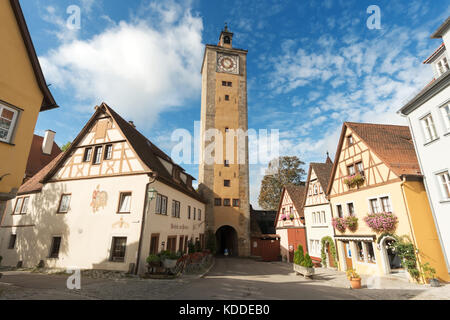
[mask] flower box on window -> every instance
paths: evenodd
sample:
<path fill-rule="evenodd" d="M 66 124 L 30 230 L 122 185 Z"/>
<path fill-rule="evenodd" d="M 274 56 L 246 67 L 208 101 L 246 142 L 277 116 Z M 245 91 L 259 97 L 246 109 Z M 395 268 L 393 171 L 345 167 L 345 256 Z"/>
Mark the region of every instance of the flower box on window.
<path fill-rule="evenodd" d="M 332 224 L 334 228 L 342 233 L 345 232 L 345 231 L 347 227 L 345 219 L 343 218 L 337 217 L 339 218 L 333 218 L 332 220 Z"/>
<path fill-rule="evenodd" d="M 344 179 L 344 183 L 350 188 L 358 187 L 364 184 L 365 179 L 363 174 L 359 173 L 346 177 L 348 178 Z"/>
<path fill-rule="evenodd" d="M 398 218 L 391 212 L 383 212 L 381 213 L 372 213 L 367 215 L 364 219 L 365 223 L 374 231 L 378 233 L 387 232 L 391 233 L 395 231 L 398 223 Z"/>
<path fill-rule="evenodd" d="M 287 220 L 287 216 L 284 214 L 282 214 L 281 217 L 282 220 L 285 221 Z"/>
<path fill-rule="evenodd" d="M 358 218 L 354 216 L 347 216 L 345 219 L 345 223 L 348 229 L 353 232 L 356 231 L 356 230 L 358 226 Z"/>

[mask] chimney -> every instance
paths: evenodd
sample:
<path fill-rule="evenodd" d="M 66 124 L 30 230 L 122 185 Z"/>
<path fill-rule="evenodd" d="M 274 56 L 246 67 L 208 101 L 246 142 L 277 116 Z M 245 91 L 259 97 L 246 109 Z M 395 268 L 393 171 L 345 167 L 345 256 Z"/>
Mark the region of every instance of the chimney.
<path fill-rule="evenodd" d="M 42 152 L 45 154 L 50 155 L 52 151 L 54 141 L 55 133 L 55 132 L 50 130 L 46 130 L 45 135 L 43 141 L 42 148 Z"/>
<path fill-rule="evenodd" d="M 136 128 L 136 127 L 133 121 L 129 121 L 129 123 L 135 130 Z"/>

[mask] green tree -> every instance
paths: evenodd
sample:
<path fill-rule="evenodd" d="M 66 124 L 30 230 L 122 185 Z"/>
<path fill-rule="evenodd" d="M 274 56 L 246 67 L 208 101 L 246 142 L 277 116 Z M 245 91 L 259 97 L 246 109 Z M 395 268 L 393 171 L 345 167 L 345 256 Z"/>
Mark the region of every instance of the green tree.
<path fill-rule="evenodd" d="M 61 149 L 64 153 L 71 145 L 71 142 L 68 142 L 62 146 Z"/>
<path fill-rule="evenodd" d="M 212 254 L 216 254 L 216 249 L 217 251 L 216 244 L 216 238 L 214 233 L 210 230 L 209 230 L 206 237 L 206 249 L 210 250 Z"/>
<path fill-rule="evenodd" d="M 306 173 L 302 167 L 305 163 L 295 156 L 285 156 L 273 160 L 269 165 L 265 175 L 261 183 L 261 187 L 258 202 L 261 208 L 265 210 L 276 210 L 279 203 L 283 186 L 290 184 L 298 186 L 304 184 L 304 180 Z"/>

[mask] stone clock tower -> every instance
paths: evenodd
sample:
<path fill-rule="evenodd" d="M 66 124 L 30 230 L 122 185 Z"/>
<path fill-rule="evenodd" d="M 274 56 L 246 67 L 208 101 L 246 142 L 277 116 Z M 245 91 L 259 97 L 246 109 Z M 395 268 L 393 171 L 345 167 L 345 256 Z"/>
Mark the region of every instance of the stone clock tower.
<path fill-rule="evenodd" d="M 223 254 L 226 248 L 234 256 L 250 256 L 250 220 L 249 187 L 248 137 L 238 141 L 233 135 L 239 129 L 246 133 L 248 129 L 247 90 L 247 73 L 246 66 L 247 50 L 233 48 L 233 33 L 229 32 L 226 25 L 225 29 L 221 32 L 218 45 L 206 45 L 201 73 L 202 77 L 201 118 L 201 143 L 199 173 L 199 191 L 207 201 L 206 212 L 206 229 L 215 233 L 216 237 L 218 254 Z M 227 152 L 227 145 L 231 144 L 231 148 L 235 152 Z M 215 148 L 211 153 L 211 146 L 215 141 Z M 215 158 L 211 162 L 211 155 Z M 216 133 L 211 137 L 212 131 Z"/>

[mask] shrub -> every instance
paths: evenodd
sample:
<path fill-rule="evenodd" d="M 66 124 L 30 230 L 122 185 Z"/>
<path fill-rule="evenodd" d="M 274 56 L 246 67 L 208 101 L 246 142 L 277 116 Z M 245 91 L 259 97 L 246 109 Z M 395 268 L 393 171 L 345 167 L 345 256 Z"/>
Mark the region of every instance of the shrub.
<path fill-rule="evenodd" d="M 290 217 L 290 218 L 292 221 L 295 217 L 293 213 L 291 213 L 289 217 Z"/>
<path fill-rule="evenodd" d="M 160 260 L 170 259 L 171 260 L 176 260 L 180 257 L 177 254 L 166 250 L 167 251 L 161 251 L 158 255 L 160 258 Z"/>
<path fill-rule="evenodd" d="M 332 224 L 334 228 L 343 233 L 346 229 L 347 227 L 346 222 L 344 218 L 339 218 L 339 217 L 337 218 L 333 218 L 332 220 Z"/>
<path fill-rule="evenodd" d="M 150 254 L 147 258 L 146 260 L 148 264 L 155 263 L 159 263 L 161 260 L 160 256 L 154 254 Z"/>
<path fill-rule="evenodd" d="M 188 253 L 191 254 L 196 252 L 195 245 L 191 239 L 188 243 Z"/>
<path fill-rule="evenodd" d="M 195 252 L 200 252 L 202 251 L 200 241 L 196 241 L 195 243 L 194 250 L 195 248 Z"/>
<path fill-rule="evenodd" d="M 298 245 L 298 249 L 294 252 L 294 263 L 298 265 L 302 265 L 303 262 L 305 258 L 304 255 L 304 251 L 302 245 Z"/>
<path fill-rule="evenodd" d="M 311 258 L 307 252 L 303 260 L 303 263 L 301 265 L 304 267 L 309 268 L 313 268 L 313 266 L 314 266 Z"/>
<path fill-rule="evenodd" d="M 367 215 L 364 219 L 365 223 L 374 231 L 378 233 L 385 232 L 394 232 L 397 226 L 398 218 L 390 212 L 385 212 L 381 213 L 372 213 Z"/>
<path fill-rule="evenodd" d="M 432 279 L 434 279 L 436 274 L 436 270 L 430 266 L 430 265 L 428 262 L 422 265 L 422 274 L 426 281 Z"/>
<path fill-rule="evenodd" d="M 350 231 L 356 231 L 356 230 L 358 226 L 358 218 L 354 216 L 347 216 L 345 219 L 345 224 Z"/>

